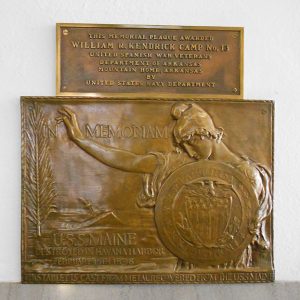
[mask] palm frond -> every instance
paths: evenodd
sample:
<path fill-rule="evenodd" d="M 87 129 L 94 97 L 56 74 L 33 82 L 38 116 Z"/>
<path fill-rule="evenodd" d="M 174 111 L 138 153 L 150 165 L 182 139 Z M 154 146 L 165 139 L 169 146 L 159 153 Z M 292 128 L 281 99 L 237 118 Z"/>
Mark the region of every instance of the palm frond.
<path fill-rule="evenodd" d="M 25 206 L 27 213 L 27 217 L 31 222 L 35 228 L 37 236 L 42 236 L 42 226 L 45 221 L 51 212 L 54 212 L 56 208 L 53 203 L 57 195 L 55 189 L 55 182 L 50 160 L 49 155 L 49 149 L 48 140 L 44 133 L 44 129 L 46 125 L 46 121 L 41 108 L 38 104 L 34 103 L 28 107 L 28 116 L 25 129 L 26 147 L 25 163 L 27 172 L 26 172 L 24 180 L 24 187 L 26 202 Z"/>

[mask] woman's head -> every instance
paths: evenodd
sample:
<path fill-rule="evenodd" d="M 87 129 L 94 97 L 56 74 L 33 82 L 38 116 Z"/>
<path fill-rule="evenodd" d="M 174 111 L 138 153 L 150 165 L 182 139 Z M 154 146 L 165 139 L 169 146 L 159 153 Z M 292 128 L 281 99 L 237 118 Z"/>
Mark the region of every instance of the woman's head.
<path fill-rule="evenodd" d="M 211 155 L 214 148 L 214 144 L 220 143 L 223 135 L 223 130 L 220 128 L 216 128 L 210 116 L 199 106 L 195 104 L 187 104 L 179 103 L 172 106 L 171 113 L 172 117 L 177 120 L 173 132 L 176 144 L 180 145 L 190 156 L 196 159 L 208 159 Z"/>

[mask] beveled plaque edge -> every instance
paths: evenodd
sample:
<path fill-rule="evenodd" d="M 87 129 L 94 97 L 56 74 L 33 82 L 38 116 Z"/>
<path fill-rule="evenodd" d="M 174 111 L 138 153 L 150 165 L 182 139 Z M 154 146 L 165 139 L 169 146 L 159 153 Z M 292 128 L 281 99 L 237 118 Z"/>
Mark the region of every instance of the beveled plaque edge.
<path fill-rule="evenodd" d="M 61 58 L 60 54 L 61 44 L 61 27 L 74 27 L 91 28 L 95 27 L 100 28 L 128 28 L 141 29 L 145 28 L 150 29 L 183 29 L 192 30 L 190 29 L 199 30 L 220 30 L 227 31 L 234 30 L 240 32 L 240 50 L 239 79 L 240 85 L 239 90 L 239 94 L 234 95 L 220 94 L 200 94 L 195 93 L 193 94 L 159 93 L 151 92 L 146 94 L 152 97 L 166 97 L 171 96 L 176 99 L 187 97 L 193 98 L 197 94 L 199 98 L 230 99 L 234 100 L 237 99 L 242 99 L 244 94 L 244 27 L 207 26 L 189 26 L 167 25 L 156 25 L 112 24 L 99 24 L 77 23 L 56 23 L 56 96 L 68 96 L 107 97 L 114 96 L 118 97 L 125 94 L 129 97 L 133 97 L 138 96 L 142 97 L 145 93 L 103 93 L 99 92 L 95 93 L 91 93 L 85 92 L 81 93 L 77 92 L 63 92 L 61 89 Z"/>

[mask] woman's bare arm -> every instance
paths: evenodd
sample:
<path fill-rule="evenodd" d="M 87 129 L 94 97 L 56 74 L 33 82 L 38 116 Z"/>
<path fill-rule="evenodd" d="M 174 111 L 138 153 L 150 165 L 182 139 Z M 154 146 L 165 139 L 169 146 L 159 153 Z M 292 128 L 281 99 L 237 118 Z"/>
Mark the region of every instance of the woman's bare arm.
<path fill-rule="evenodd" d="M 77 145 L 86 152 L 101 162 L 108 166 L 122 170 L 130 172 L 143 173 L 153 173 L 157 165 L 157 160 L 155 156 L 150 154 L 146 155 L 138 155 L 129 151 L 119 149 L 98 143 L 84 137 L 78 125 L 77 119 L 75 114 L 69 109 L 65 108 L 59 111 L 62 117 L 58 119 L 64 122 L 66 127 L 69 138 Z"/>

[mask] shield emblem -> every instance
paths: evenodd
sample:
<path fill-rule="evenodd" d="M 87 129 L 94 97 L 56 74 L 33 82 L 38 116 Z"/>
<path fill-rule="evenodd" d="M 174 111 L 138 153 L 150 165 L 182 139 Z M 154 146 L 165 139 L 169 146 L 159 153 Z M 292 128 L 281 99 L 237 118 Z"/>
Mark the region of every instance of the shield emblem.
<path fill-rule="evenodd" d="M 190 241 L 199 247 L 219 247 L 221 243 L 226 235 L 228 226 L 230 222 L 233 196 L 233 191 L 231 191 L 229 185 L 224 185 L 211 181 L 205 182 L 201 181 L 186 185 L 181 193 L 182 199 L 184 202 L 184 210 L 181 214 L 182 218 L 184 218 L 189 230 Z M 184 234 L 183 226 L 179 225 L 181 234 Z M 226 194 L 224 190 L 224 189 L 226 189 Z"/>
<path fill-rule="evenodd" d="M 253 233 L 249 231 L 249 224 L 257 212 L 258 204 L 256 196 L 250 182 L 243 174 L 231 166 L 220 162 L 206 161 L 198 161 L 181 167 L 172 173 L 163 184 L 157 199 L 155 210 L 155 220 L 160 237 L 165 246 L 178 257 L 186 261 L 197 264 L 214 265 L 228 262 L 239 257 L 253 239 Z"/>
<path fill-rule="evenodd" d="M 181 222 L 178 223 L 179 231 L 183 238 L 187 239 L 196 246 L 209 248 L 216 247 L 220 247 L 226 236 L 228 227 L 230 223 L 231 218 L 232 204 L 234 193 L 231 189 L 231 186 L 212 181 L 200 181 L 186 184 L 179 195 L 181 199 L 178 201 L 183 201 L 183 209 L 181 212 Z"/>

